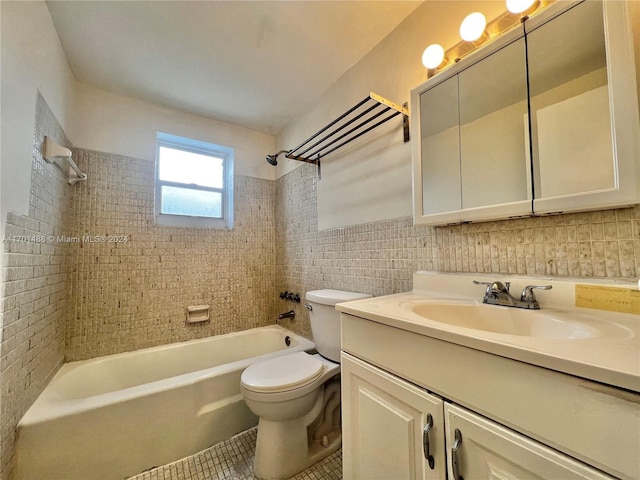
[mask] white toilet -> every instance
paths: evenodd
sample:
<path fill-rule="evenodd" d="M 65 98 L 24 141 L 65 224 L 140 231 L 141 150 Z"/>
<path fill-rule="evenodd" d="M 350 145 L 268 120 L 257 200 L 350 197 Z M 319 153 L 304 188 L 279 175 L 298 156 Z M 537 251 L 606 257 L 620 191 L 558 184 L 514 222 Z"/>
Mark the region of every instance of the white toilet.
<path fill-rule="evenodd" d="M 248 406 L 259 418 L 258 433 L 254 466 L 254 473 L 257 478 L 265 480 L 284 479 L 301 471 L 338 449 L 341 444 L 340 415 L 340 314 L 334 308 L 336 303 L 371 297 L 370 295 L 336 290 L 317 290 L 307 292 L 305 305 L 309 310 L 313 337 L 318 354 L 298 352 L 277 357 L 253 364 L 244 371 L 241 377 L 241 391 Z"/>

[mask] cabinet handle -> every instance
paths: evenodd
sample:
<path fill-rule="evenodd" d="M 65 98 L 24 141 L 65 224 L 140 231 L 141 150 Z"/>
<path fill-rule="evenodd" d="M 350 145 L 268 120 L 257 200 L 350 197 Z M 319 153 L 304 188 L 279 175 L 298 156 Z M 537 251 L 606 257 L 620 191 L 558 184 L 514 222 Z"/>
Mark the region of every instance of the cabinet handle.
<path fill-rule="evenodd" d="M 430 454 L 430 450 L 429 433 L 433 426 L 433 419 L 431 414 L 427 414 L 427 422 L 423 429 L 423 453 L 425 458 L 428 462 L 430 469 L 434 470 L 435 461 L 433 455 Z"/>
<path fill-rule="evenodd" d="M 462 435 L 459 429 L 455 429 L 455 441 L 451 449 L 453 476 L 453 480 L 465 480 L 460 474 L 459 450 L 462 443 Z"/>

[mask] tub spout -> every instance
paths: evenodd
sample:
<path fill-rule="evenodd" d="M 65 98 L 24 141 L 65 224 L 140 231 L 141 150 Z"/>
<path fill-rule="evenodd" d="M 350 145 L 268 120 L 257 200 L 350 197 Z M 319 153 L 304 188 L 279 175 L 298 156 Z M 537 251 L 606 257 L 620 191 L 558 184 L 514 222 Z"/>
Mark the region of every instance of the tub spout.
<path fill-rule="evenodd" d="M 283 320 L 281 319 L 289 318 L 294 319 L 295 317 L 295 312 L 294 310 L 290 310 L 290 311 L 283 313 L 278 316 L 278 320 Z"/>

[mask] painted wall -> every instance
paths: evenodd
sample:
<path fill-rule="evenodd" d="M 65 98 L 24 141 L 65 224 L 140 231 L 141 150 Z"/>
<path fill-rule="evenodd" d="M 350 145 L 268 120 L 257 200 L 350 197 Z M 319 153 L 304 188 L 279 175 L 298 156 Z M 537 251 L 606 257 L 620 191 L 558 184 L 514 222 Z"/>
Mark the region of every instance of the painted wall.
<path fill-rule="evenodd" d="M 396 103 L 410 102 L 410 90 L 426 80 L 426 70 L 421 63 L 422 52 L 430 43 L 440 43 L 445 46 L 457 44 L 459 24 L 468 13 L 481 9 L 489 19 L 504 11 L 504 1 L 472 1 L 450 2 L 436 0 L 425 2 L 315 102 L 313 107 L 298 118 L 277 136 L 278 150 L 291 148 L 364 98 L 372 91 Z M 318 223 L 319 230 L 411 215 L 411 162 L 409 145 L 402 142 L 401 119 L 394 119 L 322 161 L 322 179 L 318 184 Z M 299 162 L 283 159 L 278 171 L 279 176 L 299 166 Z"/>
<path fill-rule="evenodd" d="M 28 213 L 33 127 L 36 109 L 36 91 L 40 91 L 72 142 L 79 147 L 151 160 L 155 160 L 155 135 L 158 130 L 230 146 L 236 149 L 235 161 L 237 174 L 266 179 L 275 179 L 275 172 L 264 160 L 265 155 L 274 150 L 274 138 L 269 135 L 198 116 L 157 106 L 128 97 L 111 93 L 76 82 L 63 51 L 45 2 L 31 1 L 27 2 L 0 2 L 1 14 L 0 51 L 2 77 L 1 88 L 1 133 L 0 236 L 4 235 L 7 212 L 22 214 Z"/>
<path fill-rule="evenodd" d="M 64 129 L 70 122 L 75 82 L 51 20 L 49 12 L 44 2 L 0 2 L 1 17 L 0 42 L 0 52 L 2 79 L 1 87 L 1 123 L 0 170 L 1 174 L 0 221 L 0 236 L 4 236 L 7 212 L 28 213 L 30 188 L 34 122 L 36 111 L 37 89 L 42 93 Z"/>
<path fill-rule="evenodd" d="M 109 92 L 85 84 L 77 83 L 75 100 L 73 108 L 74 114 L 69 135 L 78 148 L 106 152 L 155 162 L 156 142 L 156 132 L 159 131 L 231 147 L 235 149 L 234 160 L 234 174 L 271 180 L 275 179 L 275 173 L 265 160 L 265 155 L 272 152 L 275 147 L 273 136 L 233 125 L 163 107 L 122 95 Z"/>
<path fill-rule="evenodd" d="M 636 73 L 638 93 L 640 98 L 640 2 L 636 1 L 629 2 L 630 8 L 629 7 L 632 26 L 634 43 L 634 50 L 636 61 Z"/>

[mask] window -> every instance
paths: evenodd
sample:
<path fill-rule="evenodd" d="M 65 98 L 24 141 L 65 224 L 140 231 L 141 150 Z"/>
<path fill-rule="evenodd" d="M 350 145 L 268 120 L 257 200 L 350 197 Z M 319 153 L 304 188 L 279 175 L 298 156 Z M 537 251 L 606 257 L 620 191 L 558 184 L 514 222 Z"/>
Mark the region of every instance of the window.
<path fill-rule="evenodd" d="M 157 138 L 155 193 L 155 217 L 157 225 L 193 227 L 232 228 L 233 220 L 233 149 L 226 147 L 159 132 Z"/>

